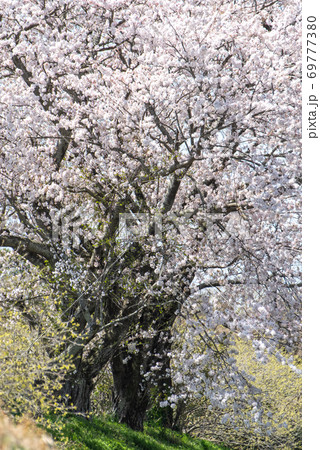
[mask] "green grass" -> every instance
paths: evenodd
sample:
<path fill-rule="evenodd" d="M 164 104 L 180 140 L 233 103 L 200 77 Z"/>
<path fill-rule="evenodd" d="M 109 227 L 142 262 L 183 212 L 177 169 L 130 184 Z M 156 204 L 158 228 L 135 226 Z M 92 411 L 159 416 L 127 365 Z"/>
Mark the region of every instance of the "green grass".
<path fill-rule="evenodd" d="M 62 448 L 66 449 L 83 450 L 87 449 L 94 450 L 102 450 L 106 449 L 121 450 L 133 449 L 140 450 L 156 450 L 173 449 L 196 450 L 228 450 L 227 447 L 216 445 L 204 440 L 194 439 L 187 435 L 160 428 L 155 426 L 145 425 L 144 433 L 134 431 L 126 426 L 113 421 L 109 417 L 103 418 L 99 417 L 95 417 L 90 420 L 75 416 L 70 416 L 63 419 L 57 419 L 62 426 L 61 431 L 54 431 L 52 434 L 59 448 L 59 441 Z"/>

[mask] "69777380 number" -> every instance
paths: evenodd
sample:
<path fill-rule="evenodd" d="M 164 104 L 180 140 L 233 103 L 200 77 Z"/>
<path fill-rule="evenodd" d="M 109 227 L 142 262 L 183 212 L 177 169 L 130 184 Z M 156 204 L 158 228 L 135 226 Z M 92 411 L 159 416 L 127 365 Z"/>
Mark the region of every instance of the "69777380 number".
<path fill-rule="evenodd" d="M 314 93 L 309 93 L 308 98 L 309 102 L 306 104 L 309 106 L 308 117 L 308 126 L 309 138 L 318 138 L 317 131 L 317 117 L 318 99 L 314 92 L 314 86 L 313 79 L 317 78 L 317 57 L 316 40 L 317 36 L 316 31 L 317 28 L 316 23 L 316 17 L 312 16 L 307 16 L 307 45 L 306 49 L 307 53 L 306 57 L 307 61 L 307 78 L 312 80 L 311 86 L 311 90 Z"/>

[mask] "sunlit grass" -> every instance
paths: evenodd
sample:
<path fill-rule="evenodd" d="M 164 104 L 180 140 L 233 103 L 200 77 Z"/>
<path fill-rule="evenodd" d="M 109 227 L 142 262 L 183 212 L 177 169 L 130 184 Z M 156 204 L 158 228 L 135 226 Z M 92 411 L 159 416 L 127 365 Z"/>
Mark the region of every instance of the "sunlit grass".
<path fill-rule="evenodd" d="M 171 430 L 153 426 L 145 425 L 144 432 L 136 432 L 124 425 L 118 423 L 107 417 L 103 418 L 95 417 L 89 420 L 84 418 L 71 415 L 65 418 L 53 419 L 64 424 L 59 431 L 54 431 L 53 436 L 57 443 L 58 447 L 66 449 L 83 450 L 87 449 L 94 450 L 112 449 L 117 450 L 133 449 L 146 450 L 184 449 L 203 450 L 227 450 L 227 447 L 216 445 L 210 442 L 204 440 L 194 439 L 187 435 L 178 433 Z"/>

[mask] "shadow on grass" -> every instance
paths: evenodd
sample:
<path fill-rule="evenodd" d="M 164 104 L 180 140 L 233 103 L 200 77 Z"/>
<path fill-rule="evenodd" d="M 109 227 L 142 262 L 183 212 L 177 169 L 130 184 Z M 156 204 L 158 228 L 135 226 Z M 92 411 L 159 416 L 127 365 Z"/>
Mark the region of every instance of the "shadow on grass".
<path fill-rule="evenodd" d="M 170 449 L 199 450 L 228 450 L 227 447 L 219 446 L 203 440 L 194 439 L 187 435 L 185 435 L 166 429 L 146 425 L 143 433 L 134 431 L 126 426 L 113 421 L 109 418 L 98 418 L 96 417 L 91 420 L 87 420 L 81 417 L 73 416 L 69 416 L 61 420 L 63 423 L 63 428 L 61 432 L 52 432 L 54 437 L 58 442 L 68 437 L 68 443 L 64 448 L 79 450 L 102 450 L 106 449 L 121 450 L 135 449 L 140 450 L 166 450 Z"/>

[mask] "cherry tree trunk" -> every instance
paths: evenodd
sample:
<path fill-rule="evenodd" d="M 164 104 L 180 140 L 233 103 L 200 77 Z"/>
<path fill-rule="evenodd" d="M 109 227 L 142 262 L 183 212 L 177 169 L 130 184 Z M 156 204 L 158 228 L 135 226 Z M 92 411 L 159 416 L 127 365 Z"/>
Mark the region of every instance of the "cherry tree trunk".
<path fill-rule="evenodd" d="M 166 337 L 165 339 L 157 340 L 155 352 L 161 355 L 160 360 L 161 364 L 159 369 L 157 373 L 156 383 L 158 394 L 158 413 L 160 417 L 161 421 L 161 426 L 172 429 L 174 424 L 173 411 L 170 405 L 164 406 L 160 406 L 160 402 L 166 402 L 168 398 L 172 392 L 172 381 L 170 367 L 170 358 L 169 354 L 171 350 L 171 334 L 170 329 L 163 333 Z"/>
<path fill-rule="evenodd" d="M 126 354 L 120 351 L 117 355 L 112 358 L 111 363 L 113 378 L 113 408 L 120 422 L 126 424 L 131 428 L 138 431 L 143 431 L 143 424 L 149 403 L 149 389 L 142 375 L 141 367 L 142 357 L 139 355 L 130 355 L 130 360 L 126 362 Z"/>
<path fill-rule="evenodd" d="M 75 412 L 80 413 L 87 414 L 90 410 L 91 405 L 90 400 L 91 394 L 94 387 L 93 381 L 91 377 L 78 370 L 74 377 L 71 377 L 66 380 L 63 387 L 61 391 L 62 398 L 65 399 L 67 405 L 75 407 Z"/>

